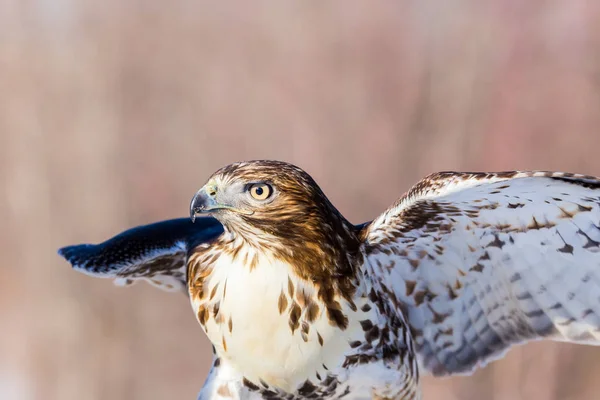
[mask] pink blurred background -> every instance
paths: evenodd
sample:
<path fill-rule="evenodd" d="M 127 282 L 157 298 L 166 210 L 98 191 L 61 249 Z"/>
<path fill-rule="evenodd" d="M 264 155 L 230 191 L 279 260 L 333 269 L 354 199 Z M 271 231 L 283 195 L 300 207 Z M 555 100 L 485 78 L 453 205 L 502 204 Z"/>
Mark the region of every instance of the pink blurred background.
<path fill-rule="evenodd" d="M 600 175 L 600 2 L 589 0 L 553 1 L 484 0 L 333 2 L 283 2 L 145 1 L 0 0 L 0 218 L 0 399 L 146 399 L 195 399 L 210 365 L 210 348 L 184 296 L 165 293 L 143 284 L 126 289 L 76 273 L 55 253 L 58 247 L 72 243 L 101 241 L 128 227 L 187 214 L 190 197 L 214 170 L 233 161 L 270 157 L 295 163 L 309 171 L 340 210 L 355 223 L 372 219 L 426 173 L 442 170 L 552 169 Z M 424 380 L 424 399 L 598 399 L 600 388 L 600 349 L 552 343 L 536 343 L 512 350 L 507 357 L 468 377 Z"/>

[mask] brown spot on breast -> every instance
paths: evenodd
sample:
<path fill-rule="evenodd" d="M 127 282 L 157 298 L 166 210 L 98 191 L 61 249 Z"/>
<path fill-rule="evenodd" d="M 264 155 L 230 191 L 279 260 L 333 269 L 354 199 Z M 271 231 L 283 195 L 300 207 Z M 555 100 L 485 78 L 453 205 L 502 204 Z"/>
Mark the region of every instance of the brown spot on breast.
<path fill-rule="evenodd" d="M 317 332 L 317 336 L 319 344 L 320 344 L 322 347 L 324 342 L 322 337 L 319 332 Z"/>
<path fill-rule="evenodd" d="M 290 277 L 288 275 L 288 292 L 290 297 L 293 298 L 294 296 L 294 286 L 292 281 Z"/>
<path fill-rule="evenodd" d="M 215 317 L 215 323 L 217 324 L 221 324 L 225 322 L 225 318 L 223 314 L 221 313 Z"/>
<path fill-rule="evenodd" d="M 319 307 L 316 303 L 312 302 L 311 302 L 307 308 L 305 317 L 308 322 L 314 322 L 317 318 L 319 314 Z"/>
<path fill-rule="evenodd" d="M 203 286 L 204 285 L 198 285 L 192 284 L 190 288 L 191 296 L 196 298 L 199 301 L 204 301 L 205 292 Z"/>
<path fill-rule="evenodd" d="M 232 318 L 230 315 L 228 322 L 228 328 L 230 333 L 232 333 Z"/>
<path fill-rule="evenodd" d="M 217 284 L 215 284 L 215 285 L 211 291 L 210 295 L 209 300 L 212 300 L 213 299 L 215 295 L 219 285 Z"/>
<path fill-rule="evenodd" d="M 234 261 L 237 257 L 239 252 L 242 248 L 241 244 L 240 246 L 234 247 L 231 252 L 231 256 Z"/>
<path fill-rule="evenodd" d="M 227 345 L 226 340 L 224 336 L 222 336 L 222 344 L 224 351 L 227 351 Z"/>
<path fill-rule="evenodd" d="M 289 319 L 289 325 L 292 332 L 293 333 L 299 326 L 299 321 L 301 314 L 301 309 L 298 305 L 297 303 L 293 302 L 290 308 Z"/>
<path fill-rule="evenodd" d="M 208 319 L 209 315 L 204 305 L 200 305 L 198 308 L 197 314 L 198 320 L 201 325 L 205 325 Z"/>
<path fill-rule="evenodd" d="M 305 321 L 303 321 L 301 325 L 301 332 L 308 334 L 310 329 L 310 328 L 309 324 Z"/>
<path fill-rule="evenodd" d="M 287 308 L 288 302 L 287 298 L 283 292 L 283 290 L 282 290 L 279 297 L 278 302 L 278 309 L 280 314 L 282 314 Z"/>
<path fill-rule="evenodd" d="M 303 308 L 311 301 L 310 297 L 307 295 L 304 289 L 301 289 L 296 292 L 296 300 L 300 307 Z"/>
<path fill-rule="evenodd" d="M 250 262 L 249 267 L 251 272 L 258 264 L 258 258 L 257 254 L 254 254 L 251 261 Z"/>
<path fill-rule="evenodd" d="M 336 326 L 343 330 L 347 329 L 348 322 L 348 318 L 341 310 L 338 302 L 334 302 L 330 308 L 329 305 L 326 309 L 328 318 L 331 325 Z"/>
<path fill-rule="evenodd" d="M 405 282 L 406 292 L 406 296 L 410 296 L 413 293 L 416 286 L 416 281 L 412 281 L 408 280 L 406 281 Z"/>

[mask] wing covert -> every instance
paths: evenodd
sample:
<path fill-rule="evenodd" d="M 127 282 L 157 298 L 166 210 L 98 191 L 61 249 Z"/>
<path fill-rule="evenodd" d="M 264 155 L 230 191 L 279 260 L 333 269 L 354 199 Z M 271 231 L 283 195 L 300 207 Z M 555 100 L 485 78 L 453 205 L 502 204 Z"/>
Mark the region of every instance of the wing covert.
<path fill-rule="evenodd" d="M 172 219 L 129 229 L 99 244 L 82 244 L 63 247 L 57 252 L 69 262 L 75 270 L 96 277 L 113 278 L 116 285 L 128 285 L 140 280 L 144 280 L 162 289 L 170 291 L 186 289 L 186 266 L 188 251 L 199 244 L 211 241 L 223 232 L 222 226 L 217 220 L 208 217 L 198 219 L 193 224 L 189 218 Z"/>
<path fill-rule="evenodd" d="M 466 373 L 499 357 L 512 345 L 540 338 L 600 345 L 600 180 L 587 176 L 548 172 L 458 173 L 447 172 L 429 176 L 415 186 L 393 206 L 364 229 L 365 251 L 373 284 L 404 313 L 410 326 L 422 366 L 436 375 Z"/>

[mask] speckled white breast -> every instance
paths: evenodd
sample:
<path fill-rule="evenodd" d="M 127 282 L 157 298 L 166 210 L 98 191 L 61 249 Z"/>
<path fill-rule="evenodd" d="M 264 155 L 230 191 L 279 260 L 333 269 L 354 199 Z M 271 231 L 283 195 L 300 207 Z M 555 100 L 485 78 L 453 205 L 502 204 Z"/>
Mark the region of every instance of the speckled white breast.
<path fill-rule="evenodd" d="M 317 299 L 314 286 L 299 279 L 290 266 L 268 253 L 255 253 L 254 248 L 249 250 L 242 250 L 234 257 L 225 252 L 209 267 L 212 271 L 204 281 L 203 299 L 191 297 L 191 302 L 197 316 L 200 308 L 204 308 L 209 315 L 203 327 L 216 350 L 217 355 L 225 360 L 248 379 L 256 383 L 262 381 L 287 391 L 292 391 L 308 379 L 315 381 L 326 376 L 329 370 L 338 369 L 344 361 L 344 357 L 351 349 L 350 342 L 364 337 L 357 313 L 363 314 L 359 307 L 358 313 L 351 311 L 345 302 L 340 301 L 343 312 L 349 316 L 349 326 L 344 330 L 334 327 L 328 319 L 321 303 Z M 307 314 L 307 299 L 316 303 L 319 311 L 311 323 Z M 292 314 L 297 314 L 298 307 L 301 311 L 296 325 Z M 252 268 L 249 262 L 256 254 L 257 261 Z"/>

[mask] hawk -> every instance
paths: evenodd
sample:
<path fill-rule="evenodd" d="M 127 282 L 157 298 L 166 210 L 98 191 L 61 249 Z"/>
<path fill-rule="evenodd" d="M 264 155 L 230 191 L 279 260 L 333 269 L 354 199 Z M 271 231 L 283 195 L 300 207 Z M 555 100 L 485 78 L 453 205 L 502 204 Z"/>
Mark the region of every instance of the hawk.
<path fill-rule="evenodd" d="M 231 164 L 217 171 L 193 197 L 190 207 L 191 219 L 177 219 L 134 228 L 98 245 L 67 246 L 58 251 L 77 271 L 127 284 L 143 279 L 168 290 L 182 290 L 187 293 L 198 322 L 212 343 L 215 354 L 211 370 L 198 399 L 419 399 L 419 372 L 439 376 L 468 373 L 503 355 L 511 346 L 540 338 L 595 345 L 600 341 L 600 180 L 594 177 L 561 172 L 435 173 L 423 179 L 373 221 L 354 226 L 338 211 L 307 172 L 289 163 L 263 160 Z"/>

